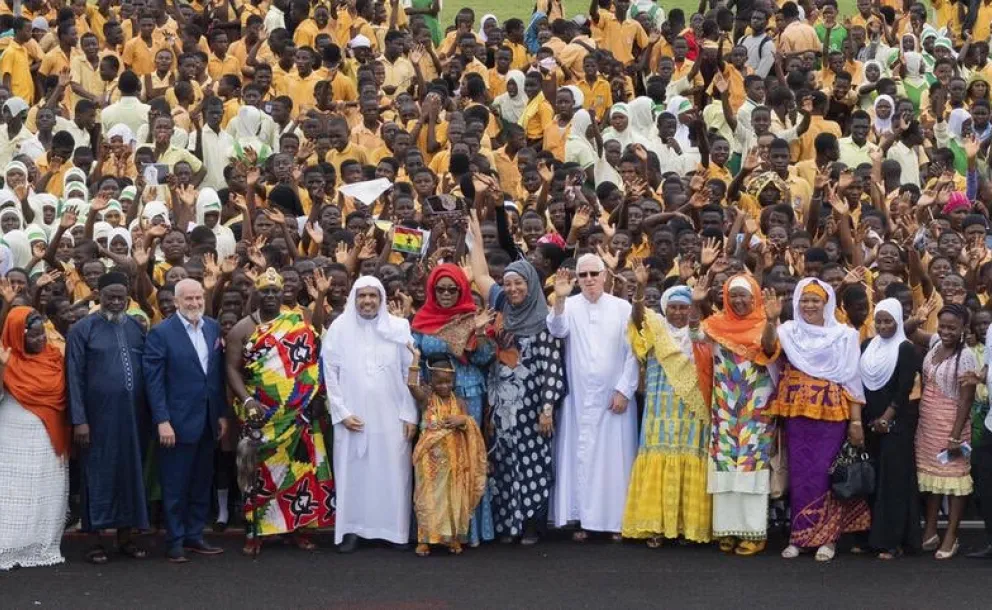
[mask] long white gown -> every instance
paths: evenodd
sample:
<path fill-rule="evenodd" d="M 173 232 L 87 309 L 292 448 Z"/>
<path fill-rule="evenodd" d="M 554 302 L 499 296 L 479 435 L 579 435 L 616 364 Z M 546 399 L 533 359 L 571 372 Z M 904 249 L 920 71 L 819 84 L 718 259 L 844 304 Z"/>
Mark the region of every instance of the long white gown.
<path fill-rule="evenodd" d="M 567 298 L 562 315 L 548 314 L 548 328 L 552 335 L 566 340 L 566 368 L 569 392 L 556 422 L 555 487 L 552 498 L 550 520 L 557 528 L 575 520 L 586 530 L 619 533 L 621 528 L 630 473 L 637 451 L 637 410 L 634 395 L 638 384 L 639 367 L 626 335 L 632 305 L 621 299 L 605 293 L 593 304 L 580 294 Z M 629 398 L 628 408 L 620 415 L 609 410 L 615 390 Z"/>
<path fill-rule="evenodd" d="M 21 567 L 47 566 L 64 562 L 60 547 L 66 516 L 69 483 L 68 478 L 68 461 L 57 457 L 45 427 L 41 420 L 15 400 L 10 394 L 3 392 L 0 408 L 0 571 Z"/>
<path fill-rule="evenodd" d="M 399 544 L 409 543 L 413 480 L 410 442 L 404 438 L 404 422 L 414 424 L 419 421 L 418 412 L 405 383 L 407 369 L 412 363 L 412 355 L 403 344 L 383 340 L 375 331 L 375 321 L 359 320 L 357 337 L 353 336 L 348 340 L 334 339 L 334 326 L 326 333 L 323 363 L 330 413 L 334 425 L 333 456 L 336 497 L 335 541 L 340 544 L 344 535 L 351 533 L 366 539 L 380 539 Z M 351 415 L 357 416 L 365 423 L 363 432 L 350 432 L 341 422 Z M 335 350 L 343 351 L 343 358 L 328 357 Z"/>

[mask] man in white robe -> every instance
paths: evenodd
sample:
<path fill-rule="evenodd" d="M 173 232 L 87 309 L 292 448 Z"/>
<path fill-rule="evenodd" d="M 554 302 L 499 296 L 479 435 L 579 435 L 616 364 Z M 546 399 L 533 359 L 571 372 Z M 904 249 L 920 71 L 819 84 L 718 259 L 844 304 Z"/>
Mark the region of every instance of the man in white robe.
<path fill-rule="evenodd" d="M 604 293 L 606 268 L 599 256 L 589 254 L 581 257 L 576 268 L 581 294 L 568 297 L 577 281 L 561 269 L 555 283 L 555 305 L 548 317 L 548 329 L 553 336 L 566 340 L 566 365 L 569 393 L 564 402 L 557 428 L 555 464 L 556 479 L 551 508 L 551 520 L 557 528 L 576 521 L 579 528 L 573 538 L 585 539 L 587 530 L 620 534 L 630 472 L 637 452 L 637 418 L 635 405 L 629 404 L 637 387 L 639 368 L 627 338 L 627 331 L 632 305 L 621 299 Z"/>
<path fill-rule="evenodd" d="M 406 375 L 414 357 L 407 347 L 412 341 L 408 321 L 388 314 L 384 289 L 379 280 L 371 276 L 364 276 L 355 282 L 344 311 L 324 334 L 321 356 L 334 435 L 333 458 L 336 495 L 335 541 L 341 552 L 352 552 L 357 547 L 358 538 L 386 540 L 399 546 L 409 543 L 412 494 L 411 442 L 420 417 L 406 384 Z"/>

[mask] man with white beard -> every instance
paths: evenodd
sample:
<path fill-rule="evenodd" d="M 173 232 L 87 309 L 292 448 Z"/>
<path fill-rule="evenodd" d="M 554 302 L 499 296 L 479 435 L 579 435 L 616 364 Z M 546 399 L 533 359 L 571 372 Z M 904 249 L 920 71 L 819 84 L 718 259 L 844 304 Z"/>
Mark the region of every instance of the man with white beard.
<path fill-rule="evenodd" d="M 578 528 L 572 536 L 575 541 L 585 541 L 588 530 L 613 533 L 619 539 L 630 473 L 637 451 L 637 433 L 636 408 L 629 408 L 638 382 L 639 367 L 626 335 L 632 307 L 628 302 L 604 292 L 606 268 L 603 261 L 597 255 L 587 254 L 579 258 L 575 271 L 582 294 L 570 296 L 576 282 L 565 269 L 559 269 L 555 282 L 555 304 L 547 319 L 547 326 L 553 336 L 564 339 L 569 393 L 564 402 L 557 428 L 555 463 L 556 482 L 552 501 L 551 520 L 557 528 L 573 522 Z"/>
<path fill-rule="evenodd" d="M 205 543 L 202 534 L 210 508 L 215 440 L 223 435 L 226 429 L 225 361 L 220 328 L 217 322 L 204 316 L 204 289 L 195 279 L 185 279 L 176 284 L 175 295 L 178 311 L 150 331 L 146 339 L 143 366 L 148 399 L 153 422 L 157 426 L 158 446 L 157 452 L 162 490 L 163 510 L 167 533 L 166 553 L 170 562 L 181 563 L 187 561 L 184 550 L 203 555 L 220 554 L 223 550 Z"/>
<path fill-rule="evenodd" d="M 335 541 L 343 553 L 355 551 L 359 538 L 385 540 L 403 547 L 409 542 L 412 493 L 411 442 L 416 433 L 419 415 L 406 384 L 408 371 L 413 362 L 412 353 L 407 346 L 413 343 L 408 321 L 388 313 L 384 287 L 374 276 L 364 276 L 354 283 L 344 311 L 325 333 L 321 353 L 329 408 L 334 429 L 333 461 L 336 490 L 336 512 Z"/>

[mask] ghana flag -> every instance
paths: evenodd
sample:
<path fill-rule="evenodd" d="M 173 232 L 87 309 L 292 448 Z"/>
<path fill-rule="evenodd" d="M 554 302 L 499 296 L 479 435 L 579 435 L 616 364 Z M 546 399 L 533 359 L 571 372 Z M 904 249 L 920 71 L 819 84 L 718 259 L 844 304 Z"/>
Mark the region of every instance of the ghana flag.
<path fill-rule="evenodd" d="M 392 248 L 396 251 L 406 253 L 421 254 L 424 243 L 424 236 L 422 230 L 400 226 L 395 226 L 394 231 Z"/>

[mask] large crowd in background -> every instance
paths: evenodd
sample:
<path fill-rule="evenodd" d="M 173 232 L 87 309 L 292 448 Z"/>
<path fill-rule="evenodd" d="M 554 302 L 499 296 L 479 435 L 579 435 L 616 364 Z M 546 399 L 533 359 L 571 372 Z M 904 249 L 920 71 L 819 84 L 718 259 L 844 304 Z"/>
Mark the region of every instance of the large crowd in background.
<path fill-rule="evenodd" d="M 148 557 L 148 532 L 162 531 L 170 563 L 224 552 L 204 538 L 204 529 L 244 528 L 244 554 L 257 557 L 273 537 L 312 551 L 330 530 L 341 553 L 372 543 L 456 555 L 490 542 L 531 545 L 561 528 L 578 544 L 595 537 L 657 546 L 712 543 L 725 553 L 748 557 L 765 551 L 770 528 L 788 529 L 783 558 L 834 559 L 841 535 L 852 535 L 851 551 L 891 561 L 908 552 L 954 558 L 961 519 L 977 509 L 992 536 L 992 422 L 986 349 L 992 316 L 991 177 L 988 160 L 992 133 L 992 4 L 987 0 L 861 0 L 845 15 L 834 0 L 703 0 L 693 15 L 646 0 L 593 0 L 588 6 L 538 0 L 531 14 L 504 20 L 449 6 L 443 21 L 439 0 L 68 0 L 0 0 L 0 370 L 0 570 L 61 563 L 64 531 L 83 532 L 90 564 Z M 992 559 L 992 545 L 968 555 Z"/>

